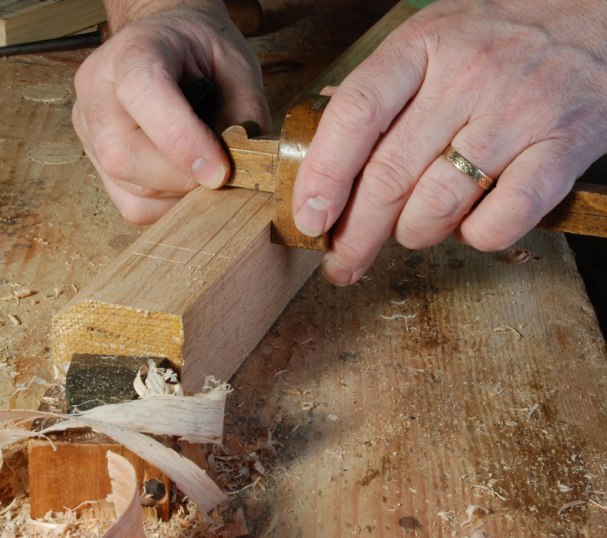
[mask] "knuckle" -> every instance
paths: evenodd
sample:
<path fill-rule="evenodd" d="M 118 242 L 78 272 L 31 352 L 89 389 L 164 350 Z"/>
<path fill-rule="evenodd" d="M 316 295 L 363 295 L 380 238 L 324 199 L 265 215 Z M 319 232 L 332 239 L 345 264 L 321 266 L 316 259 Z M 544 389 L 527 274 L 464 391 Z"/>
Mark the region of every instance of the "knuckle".
<path fill-rule="evenodd" d="M 536 225 L 544 213 L 544 205 L 543 196 L 533 185 L 528 184 L 507 190 L 501 194 L 501 201 L 499 206 L 499 211 L 490 222 L 484 222 L 473 227 L 467 227 L 462 230 L 465 239 L 471 246 L 480 251 L 488 252 L 505 249 Z"/>
<path fill-rule="evenodd" d="M 80 116 L 80 108 L 77 101 L 76 101 L 73 106 L 71 114 L 71 118 L 72 124 L 77 135 L 82 139 L 82 132 L 83 132 L 81 119 Z"/>
<path fill-rule="evenodd" d="M 143 209 L 140 204 L 131 202 L 116 202 L 116 206 L 119 213 L 123 219 L 132 224 L 142 225 L 143 224 L 147 224 L 151 221 L 149 217 L 148 212 Z"/>
<path fill-rule="evenodd" d="M 433 219 L 438 219 L 446 221 L 452 221 L 459 217 L 459 211 L 461 206 L 461 202 L 455 189 L 454 183 L 448 180 L 436 178 L 428 178 L 428 181 L 421 181 L 416 185 L 415 190 L 418 201 L 425 210 L 428 216 Z"/>
<path fill-rule="evenodd" d="M 145 99 L 156 86 L 167 82 L 174 83 L 170 74 L 167 70 L 165 65 L 161 59 L 152 57 L 142 53 L 136 64 L 134 60 L 125 61 L 120 75 L 115 82 L 116 94 L 119 100 L 125 108 L 129 109 L 137 104 L 142 98 Z"/>
<path fill-rule="evenodd" d="M 144 95 L 153 82 L 148 69 L 142 66 L 133 67 L 116 82 L 116 94 L 121 103 L 127 108 L 132 107 L 134 103 Z"/>
<path fill-rule="evenodd" d="M 97 158 L 101 167 L 110 176 L 116 178 L 124 179 L 133 177 L 133 168 L 134 160 L 131 145 L 122 137 L 116 136 L 111 138 L 106 137 L 105 141 L 100 142 L 96 150 Z"/>
<path fill-rule="evenodd" d="M 407 181 L 405 172 L 399 169 L 395 166 L 384 161 L 374 160 L 369 161 L 364 170 L 361 185 L 362 194 L 364 199 L 375 206 L 383 208 L 389 208 L 402 204 L 406 195 L 409 190 L 410 181 Z"/>
<path fill-rule="evenodd" d="M 355 273 L 364 272 L 369 263 L 367 261 L 369 256 L 369 252 L 373 250 L 373 246 L 362 237 L 355 237 L 350 234 L 341 234 L 333 246 L 337 254 L 342 265 L 351 269 Z"/>
<path fill-rule="evenodd" d="M 379 131 L 379 125 L 382 114 L 382 110 L 380 101 L 372 92 L 363 90 L 352 86 L 345 86 L 338 89 L 331 103 L 332 118 L 344 131 L 356 134 L 367 129 L 372 128 Z"/>
<path fill-rule="evenodd" d="M 88 74 L 86 72 L 85 74 L 84 63 L 76 72 L 74 76 L 74 86 L 77 94 L 79 94 L 85 86 L 87 82 L 88 78 Z"/>

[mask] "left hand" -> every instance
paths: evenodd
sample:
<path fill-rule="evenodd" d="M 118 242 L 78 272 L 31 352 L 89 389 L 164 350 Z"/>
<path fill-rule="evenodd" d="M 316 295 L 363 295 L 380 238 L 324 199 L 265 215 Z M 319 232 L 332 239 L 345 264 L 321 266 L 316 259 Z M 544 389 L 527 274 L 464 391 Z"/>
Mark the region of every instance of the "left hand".
<path fill-rule="evenodd" d="M 570 190 L 574 182 L 591 163 L 607 151 L 607 4 L 602 0 L 495 0 L 487 3 L 474 0 L 439 0 L 406 21 L 336 89 L 300 169 L 293 193 L 293 212 L 298 229 L 309 235 L 319 235 L 334 226 L 331 249 L 323 258 L 323 274 L 336 285 L 347 285 L 359 280 L 391 234 L 407 248 L 423 248 L 437 243 L 454 233 L 478 250 L 488 251 L 506 248 L 535 226 Z M 486 191 L 440 155 L 449 144 L 492 178 L 499 178 L 494 189 L 477 204 Z"/>

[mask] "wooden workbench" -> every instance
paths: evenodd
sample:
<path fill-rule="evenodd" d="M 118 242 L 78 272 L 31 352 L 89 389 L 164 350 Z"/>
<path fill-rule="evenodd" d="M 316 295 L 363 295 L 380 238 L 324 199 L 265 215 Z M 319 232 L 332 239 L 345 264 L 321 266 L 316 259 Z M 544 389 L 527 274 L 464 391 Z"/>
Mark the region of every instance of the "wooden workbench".
<path fill-rule="evenodd" d="M 243 506 L 248 528 L 254 536 L 544 536 L 607 536 L 607 368 L 605 344 L 564 236 L 535 230 L 520 242 L 518 252 L 481 254 L 452 241 L 415 253 L 389 243 L 363 281 L 347 289 L 336 289 L 314 275 L 232 380 L 235 390 L 229 397 L 225 438 L 244 447 L 265 439 L 264 473 L 232 500 L 233 507 Z M 0 395 L 2 406 L 35 407 L 50 387 L 49 337 L 51 316 L 90 279 L 141 233 L 142 228 L 124 223 L 108 201 L 70 126 L 73 74 L 85 53 L 60 53 L 0 61 L 0 299 L 21 285 L 37 293 L 21 300 L 0 300 Z M 388 8 L 390 2 L 319 2 L 265 1 L 268 34 L 251 40 L 265 66 L 268 95 L 275 109 Z M 11 493 L 0 488 L 0 501 L 9 502 Z"/>

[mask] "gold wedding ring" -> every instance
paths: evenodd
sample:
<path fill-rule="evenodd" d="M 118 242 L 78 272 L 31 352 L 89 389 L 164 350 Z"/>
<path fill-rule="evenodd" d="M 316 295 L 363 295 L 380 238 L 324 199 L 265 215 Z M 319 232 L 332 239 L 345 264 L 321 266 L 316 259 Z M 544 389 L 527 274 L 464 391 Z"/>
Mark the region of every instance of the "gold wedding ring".
<path fill-rule="evenodd" d="M 461 171 L 463 172 L 481 187 L 486 190 L 490 188 L 494 182 L 494 180 L 474 165 L 459 153 L 450 145 L 443 151 L 443 156 L 451 163 Z"/>

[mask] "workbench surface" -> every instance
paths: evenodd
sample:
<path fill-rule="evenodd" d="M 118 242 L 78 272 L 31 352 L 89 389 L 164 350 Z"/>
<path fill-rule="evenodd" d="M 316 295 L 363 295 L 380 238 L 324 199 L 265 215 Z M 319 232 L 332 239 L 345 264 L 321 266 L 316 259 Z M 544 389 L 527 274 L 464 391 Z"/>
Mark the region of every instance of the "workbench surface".
<path fill-rule="evenodd" d="M 390 242 L 362 282 L 343 290 L 330 286 L 315 273 L 231 381 L 235 390 L 228 398 L 225 439 L 245 445 L 271 435 L 274 453 L 264 455 L 264 471 L 232 500 L 233 506 L 243 506 L 248 529 L 256 536 L 603 536 L 607 535 L 607 359 L 604 340 L 564 236 L 535 230 L 521 241 L 514 252 L 483 254 L 453 241 L 414 253 Z M 0 59 L 0 395 L 2 406 L 35 408 L 48 389 L 51 372 L 49 340 L 51 316 L 143 231 L 123 221 L 108 200 L 71 127 L 72 77 L 85 52 Z M 277 109 L 390 6 L 390 1 L 368 2 L 284 2 L 265 1 L 267 34 L 251 40 L 263 64 L 271 105 Z M 23 300 L 2 299 L 19 285 L 36 292 Z M 10 491 L 0 487 L 1 503 L 10 502 Z"/>

